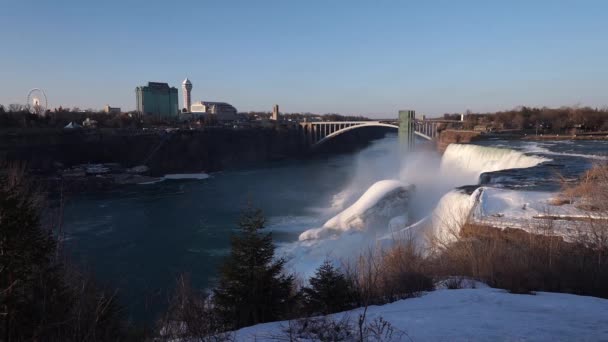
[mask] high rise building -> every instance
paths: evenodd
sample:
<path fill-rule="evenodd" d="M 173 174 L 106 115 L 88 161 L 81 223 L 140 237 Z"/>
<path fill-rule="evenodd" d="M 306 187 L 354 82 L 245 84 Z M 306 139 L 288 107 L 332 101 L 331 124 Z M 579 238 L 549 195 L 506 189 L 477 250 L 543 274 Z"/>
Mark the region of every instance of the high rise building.
<path fill-rule="evenodd" d="M 183 81 L 182 86 L 183 93 L 184 107 L 188 113 L 189 112 L 191 111 L 191 91 L 193 87 L 193 86 L 189 79 L 187 78 Z"/>
<path fill-rule="evenodd" d="M 172 117 L 178 115 L 179 110 L 178 99 L 178 90 L 174 87 L 169 87 L 168 83 L 149 82 L 147 86 L 140 86 L 136 88 L 137 111 L 141 114 L 146 115 L 155 115 L 161 117 Z"/>
<path fill-rule="evenodd" d="M 273 106 L 272 117 L 271 119 L 274 121 L 278 121 L 279 119 L 279 106 L 280 105 L 276 104 Z"/>

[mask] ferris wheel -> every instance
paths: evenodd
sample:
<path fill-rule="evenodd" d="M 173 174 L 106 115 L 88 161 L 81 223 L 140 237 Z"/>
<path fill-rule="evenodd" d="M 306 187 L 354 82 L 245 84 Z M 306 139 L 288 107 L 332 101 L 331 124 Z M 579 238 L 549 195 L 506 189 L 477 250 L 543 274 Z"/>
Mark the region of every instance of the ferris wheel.
<path fill-rule="evenodd" d="M 42 89 L 36 88 L 32 88 L 28 93 L 27 100 L 27 104 L 31 113 L 39 115 L 44 115 L 46 112 L 48 104 L 47 98 L 45 93 Z"/>

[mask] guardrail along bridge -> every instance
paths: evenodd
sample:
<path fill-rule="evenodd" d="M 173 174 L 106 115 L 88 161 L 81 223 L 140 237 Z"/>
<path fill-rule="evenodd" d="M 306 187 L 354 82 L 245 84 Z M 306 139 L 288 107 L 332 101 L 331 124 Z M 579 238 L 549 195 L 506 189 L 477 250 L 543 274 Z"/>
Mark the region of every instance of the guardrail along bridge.
<path fill-rule="evenodd" d="M 367 127 L 387 127 L 397 129 L 399 138 L 400 144 L 408 148 L 413 148 L 415 141 L 415 135 L 427 140 L 435 140 L 438 136 L 438 126 L 446 120 L 430 120 L 424 119 L 420 120 L 415 118 L 415 111 L 411 110 L 399 111 L 399 117 L 395 119 L 382 119 L 370 121 L 354 121 L 316 122 L 304 122 L 300 123 L 301 129 L 301 133 L 306 144 L 314 148 L 341 134 L 345 133 L 352 130 Z"/>

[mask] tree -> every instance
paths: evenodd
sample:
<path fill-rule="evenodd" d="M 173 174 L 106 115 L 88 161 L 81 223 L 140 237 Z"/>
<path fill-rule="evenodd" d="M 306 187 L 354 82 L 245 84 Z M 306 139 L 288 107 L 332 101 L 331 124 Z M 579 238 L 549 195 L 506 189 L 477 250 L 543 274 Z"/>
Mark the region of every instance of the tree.
<path fill-rule="evenodd" d="M 97 288 L 90 278 L 73 273 L 57 261 L 56 241 L 50 230 L 40 225 L 39 212 L 41 208 L 40 194 L 25 175 L 25 168 L 20 166 L 12 166 L 5 170 L 0 168 L 0 341 L 78 341 L 93 340 L 104 341 L 108 340 L 115 341 L 121 340 L 123 329 L 115 294 L 109 294 Z"/>
<path fill-rule="evenodd" d="M 186 274 L 180 274 L 177 279 L 176 287 L 173 295 L 169 303 L 169 307 L 168 311 L 158 323 L 159 327 L 159 334 L 165 340 L 211 342 L 232 341 L 233 333 L 227 332 L 220 319 L 215 313 L 212 303 L 207 293 L 193 289 L 190 280 L 190 276 Z"/>
<path fill-rule="evenodd" d="M 22 168 L 13 167 L 0 176 L 0 290 L 1 294 L 0 299 L 3 323 L 1 329 L 4 342 L 23 338 L 28 334 L 34 334 L 46 318 L 45 309 L 51 309 L 46 305 L 52 301 L 54 296 L 46 298 L 36 296 L 42 294 L 48 294 L 59 296 L 63 294 L 62 288 L 57 283 L 57 272 L 53 267 L 55 244 L 50 232 L 42 229 L 39 223 L 38 206 L 38 196 L 31 186 L 24 180 Z M 55 286 L 55 291 L 45 291 Z M 37 300 L 45 298 L 44 302 Z"/>
<path fill-rule="evenodd" d="M 345 275 L 333 266 L 329 260 L 325 260 L 323 264 L 317 269 L 315 275 L 310 278 L 310 286 L 303 289 L 306 306 L 310 313 L 315 313 L 328 314 L 343 311 L 352 308 L 356 301 L 356 293 L 353 284 L 349 282 Z"/>
<path fill-rule="evenodd" d="M 250 208 L 244 211 L 238 224 L 241 232 L 231 238 L 231 253 L 221 266 L 219 283 L 214 292 L 214 302 L 219 314 L 227 324 L 236 328 L 281 319 L 289 306 L 293 281 L 293 276 L 284 274 L 285 259 L 281 258 L 275 259 L 275 248 L 273 244 L 271 232 L 266 234 L 259 232 L 264 228 L 265 220 L 261 211 Z"/>
<path fill-rule="evenodd" d="M 19 104 L 9 104 L 8 111 L 14 113 L 27 111 L 27 107 L 23 105 Z"/>

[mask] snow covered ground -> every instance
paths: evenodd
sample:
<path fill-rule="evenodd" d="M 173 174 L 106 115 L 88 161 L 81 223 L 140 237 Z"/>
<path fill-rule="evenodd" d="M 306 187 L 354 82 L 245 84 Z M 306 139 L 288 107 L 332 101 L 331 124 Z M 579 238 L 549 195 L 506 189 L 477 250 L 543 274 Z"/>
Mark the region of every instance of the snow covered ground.
<path fill-rule="evenodd" d="M 439 290 L 428 293 L 418 298 L 404 300 L 380 306 L 369 307 L 367 314 L 367 322 L 381 316 L 395 328 L 407 333 L 400 340 L 407 341 L 608 341 L 608 300 L 592 297 L 540 292 L 535 295 L 520 295 L 510 294 L 502 290 L 479 286 L 477 289 Z M 274 322 L 241 329 L 235 333 L 237 341 L 267 341 L 281 335 L 282 328 L 287 326 L 289 322 Z M 355 323 L 362 308 L 332 316 L 338 320 L 347 314 Z"/>
<path fill-rule="evenodd" d="M 568 239 L 585 226 L 585 221 L 579 221 L 591 218 L 596 219 L 603 218 L 599 215 L 579 209 L 574 204 L 552 205 L 553 198 L 557 197 L 559 193 L 534 191 L 518 191 L 487 187 L 480 187 L 470 197 L 478 199 L 470 215 L 470 222 L 501 228 L 520 228 L 528 231 L 549 226 L 547 219 L 552 218 L 550 223 L 554 233 Z"/>

